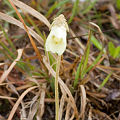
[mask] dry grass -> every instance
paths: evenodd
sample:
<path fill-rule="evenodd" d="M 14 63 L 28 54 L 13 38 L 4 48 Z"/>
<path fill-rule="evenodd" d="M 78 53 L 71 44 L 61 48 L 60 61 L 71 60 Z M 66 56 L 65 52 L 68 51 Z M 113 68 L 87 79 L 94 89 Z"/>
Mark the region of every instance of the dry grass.
<path fill-rule="evenodd" d="M 48 120 L 55 119 L 54 83 L 57 55 L 45 51 L 44 46 L 46 38 L 49 32 L 50 24 L 54 17 L 62 12 L 70 23 L 69 25 L 70 31 L 67 37 L 67 49 L 61 59 L 60 71 L 58 80 L 59 84 L 59 107 L 60 105 L 59 114 L 59 120 L 96 120 L 120 120 L 120 69 L 120 57 L 114 58 L 110 55 L 108 48 L 109 41 L 112 41 L 115 45 L 119 45 L 119 40 L 120 34 L 119 30 L 120 26 L 120 18 L 118 10 L 115 6 L 115 2 L 104 0 L 89 5 L 87 2 L 78 4 L 78 0 L 74 4 L 67 0 L 63 1 L 49 3 L 50 1 L 46 0 L 41 2 L 32 0 L 30 2 L 30 6 L 18 0 L 8 0 L 12 7 L 9 9 L 14 13 L 5 13 L 4 10 L 7 10 L 5 1 L 1 1 L 1 5 L 5 9 L 0 11 L 0 22 L 2 26 L 0 30 L 0 120 Z M 15 44 L 17 41 L 18 45 L 22 42 L 22 48 L 17 49 Z M 114 30 L 114 31 L 107 33 L 111 26 Z M 105 7 L 97 7 L 102 4 Z M 27 39 L 29 42 L 24 45 Z M 18 40 L 22 41 L 19 44 Z M 84 10 L 82 6 L 85 6 Z M 7 14 L 13 14 L 11 16 Z M 11 27 L 14 26 L 14 29 Z"/>

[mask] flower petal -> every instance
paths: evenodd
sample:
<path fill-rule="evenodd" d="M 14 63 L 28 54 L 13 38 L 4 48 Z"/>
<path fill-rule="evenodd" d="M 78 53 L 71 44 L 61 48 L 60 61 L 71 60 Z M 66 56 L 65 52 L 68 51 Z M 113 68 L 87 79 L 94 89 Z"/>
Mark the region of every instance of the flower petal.
<path fill-rule="evenodd" d="M 48 36 L 48 37 L 45 44 L 46 51 L 50 51 L 54 53 L 57 53 L 58 55 L 62 55 L 66 48 L 67 43 L 66 41 L 67 31 L 69 31 L 68 25 L 66 21 L 66 19 L 65 19 L 63 14 L 60 15 L 54 19 L 53 23 L 51 25 L 50 31 L 51 30 L 49 35 Z"/>
<path fill-rule="evenodd" d="M 54 53 L 57 53 L 58 55 L 62 55 L 66 48 L 66 28 L 62 26 L 61 27 L 55 26 L 51 28 L 51 31 L 46 41 L 45 48 L 46 46 L 46 51 L 50 51 Z"/>

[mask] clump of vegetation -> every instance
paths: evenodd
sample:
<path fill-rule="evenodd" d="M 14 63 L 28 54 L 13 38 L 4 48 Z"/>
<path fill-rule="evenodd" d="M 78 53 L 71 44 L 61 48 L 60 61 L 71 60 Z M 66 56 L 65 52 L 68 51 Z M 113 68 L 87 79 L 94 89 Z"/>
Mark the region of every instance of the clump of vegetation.
<path fill-rule="evenodd" d="M 46 120 L 57 119 L 74 120 L 98 119 L 113 120 L 120 119 L 120 81 L 120 46 L 119 42 L 120 34 L 120 18 L 119 14 L 120 4 L 120 0 L 113 1 L 109 0 L 87 0 L 83 1 L 77 0 L 73 1 L 67 0 L 29 0 L 29 2 L 22 0 L 23 1 L 15 0 L 4 0 L 0 2 L 0 78 L 0 120 L 20 120 L 24 119 L 29 120 L 38 120 L 42 119 Z M 65 19 L 60 19 L 60 21 L 54 21 L 61 16 Z M 68 27 L 69 25 L 69 31 L 67 35 L 66 31 L 68 31 Z M 56 47 L 56 44 L 62 45 Z"/>

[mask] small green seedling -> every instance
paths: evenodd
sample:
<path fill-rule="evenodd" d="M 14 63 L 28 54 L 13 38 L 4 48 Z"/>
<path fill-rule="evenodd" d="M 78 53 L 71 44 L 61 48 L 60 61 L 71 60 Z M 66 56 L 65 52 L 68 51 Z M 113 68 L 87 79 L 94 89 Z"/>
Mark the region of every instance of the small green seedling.
<path fill-rule="evenodd" d="M 120 56 L 120 46 L 116 47 L 114 45 L 112 42 L 109 42 L 108 45 L 108 49 L 110 56 L 112 56 L 115 60 L 115 58 L 119 58 Z"/>

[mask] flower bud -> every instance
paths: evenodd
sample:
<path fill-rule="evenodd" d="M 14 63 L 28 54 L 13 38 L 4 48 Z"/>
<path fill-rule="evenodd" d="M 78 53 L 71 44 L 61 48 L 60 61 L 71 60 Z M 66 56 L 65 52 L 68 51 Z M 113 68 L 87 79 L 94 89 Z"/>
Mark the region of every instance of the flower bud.
<path fill-rule="evenodd" d="M 53 53 L 57 53 L 58 55 L 62 55 L 66 48 L 67 44 L 66 38 L 67 34 L 67 31 L 69 31 L 68 26 L 68 25 L 65 18 L 64 19 L 64 15 L 60 14 L 62 15 L 60 15 L 54 19 L 53 23 L 51 24 L 50 33 L 47 38 L 45 45 L 46 51 L 51 51 Z"/>

